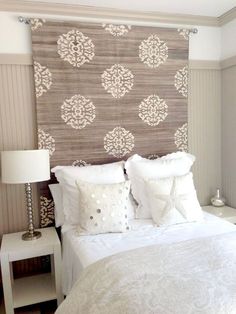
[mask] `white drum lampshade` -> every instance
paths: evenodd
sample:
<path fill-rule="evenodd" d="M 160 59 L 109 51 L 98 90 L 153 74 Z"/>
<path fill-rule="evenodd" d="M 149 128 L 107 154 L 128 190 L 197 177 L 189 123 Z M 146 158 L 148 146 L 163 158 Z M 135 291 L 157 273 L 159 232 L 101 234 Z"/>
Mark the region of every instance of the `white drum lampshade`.
<path fill-rule="evenodd" d="M 26 202 L 27 206 L 29 230 L 21 236 L 23 240 L 35 240 L 41 236 L 40 232 L 34 230 L 33 217 L 32 196 L 32 192 L 31 183 L 45 181 L 50 179 L 50 172 L 49 151 L 44 149 L 40 150 L 34 150 L 12 151 L 5 151 L 1 152 L 1 178 L 3 183 L 12 184 L 25 184 Z"/>
<path fill-rule="evenodd" d="M 49 154 L 49 150 L 34 150 L 12 151 L 5 151 L 1 152 L 2 176 L 2 182 L 11 184 L 30 183 L 45 181 L 50 179 L 50 171 Z"/>

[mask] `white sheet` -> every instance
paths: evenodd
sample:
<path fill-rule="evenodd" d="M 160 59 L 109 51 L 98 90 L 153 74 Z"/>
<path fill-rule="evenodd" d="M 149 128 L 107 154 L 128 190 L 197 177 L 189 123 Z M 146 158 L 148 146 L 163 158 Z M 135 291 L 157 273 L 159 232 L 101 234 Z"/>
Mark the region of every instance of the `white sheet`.
<path fill-rule="evenodd" d="M 204 222 L 180 224 L 167 227 L 156 227 L 150 219 L 141 220 L 137 219 L 131 221 L 132 231 L 125 233 L 104 234 L 89 236 L 77 236 L 75 229 L 69 230 L 63 234 L 63 293 L 67 295 L 78 278 L 82 270 L 89 265 L 103 258 L 114 254 L 120 252 L 140 247 L 156 244 L 174 243 L 196 238 L 200 238 L 224 233 L 236 230 L 236 226 L 228 222 L 206 213 L 204 215 Z"/>

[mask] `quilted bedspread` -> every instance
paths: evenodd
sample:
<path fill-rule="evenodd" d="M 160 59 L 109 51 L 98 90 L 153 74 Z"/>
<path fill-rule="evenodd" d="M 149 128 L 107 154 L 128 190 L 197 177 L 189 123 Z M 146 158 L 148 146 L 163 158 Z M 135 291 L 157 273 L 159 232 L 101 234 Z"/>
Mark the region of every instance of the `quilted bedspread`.
<path fill-rule="evenodd" d="M 190 240 L 174 244 L 149 246 L 121 253 L 108 257 L 93 264 L 86 268 L 68 296 L 57 310 L 56 314 L 68 313 L 73 314 L 172 314 L 236 314 L 236 231 L 206 238 Z"/>

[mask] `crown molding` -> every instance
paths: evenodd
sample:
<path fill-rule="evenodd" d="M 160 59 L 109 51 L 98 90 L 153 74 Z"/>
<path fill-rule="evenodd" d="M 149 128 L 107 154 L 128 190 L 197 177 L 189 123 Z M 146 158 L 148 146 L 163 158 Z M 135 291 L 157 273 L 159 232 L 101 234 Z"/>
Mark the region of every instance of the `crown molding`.
<path fill-rule="evenodd" d="M 230 22 L 235 19 L 236 19 L 236 7 L 235 7 L 230 10 L 226 12 L 219 17 L 218 16 L 219 26 L 222 26 Z"/>
<path fill-rule="evenodd" d="M 0 0 L 0 11 L 20 12 L 36 14 L 45 14 L 92 18 L 108 20 L 116 20 L 139 22 L 166 23 L 186 25 L 219 26 L 218 18 L 214 17 L 194 15 L 182 14 L 173 14 L 158 12 L 146 12 L 106 8 L 87 6 L 76 5 L 56 3 L 37 2 L 33 2 L 24 0 L 20 1 L 14 0 L 7 0 L 9 1 Z"/>
<path fill-rule="evenodd" d="M 221 61 L 221 69 L 223 69 L 223 70 L 231 67 L 236 66 L 236 56 L 232 56 L 232 57 L 225 59 Z"/>
<path fill-rule="evenodd" d="M 16 0 L 0 0 L 0 11 L 19 12 L 33 14 L 45 14 L 89 18 L 108 20 L 125 21 L 157 23 L 165 23 L 187 25 L 212 26 L 218 27 L 226 24 L 235 19 L 236 19 L 236 7 L 235 7 L 218 17 L 217 17 L 183 14 L 174 14 L 159 12 L 146 12 L 127 10 L 123 10 L 111 8 L 104 8 L 92 6 L 74 5 L 70 4 L 58 3 L 35 2 L 24 0 L 20 1 Z"/>

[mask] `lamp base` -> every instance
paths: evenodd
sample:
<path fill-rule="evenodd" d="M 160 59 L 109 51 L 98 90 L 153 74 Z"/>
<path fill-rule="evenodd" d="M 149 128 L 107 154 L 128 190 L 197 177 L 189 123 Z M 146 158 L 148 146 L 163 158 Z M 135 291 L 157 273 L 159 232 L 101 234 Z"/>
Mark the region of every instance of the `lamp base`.
<path fill-rule="evenodd" d="M 22 235 L 22 240 L 26 241 L 35 240 L 41 237 L 41 232 L 37 231 L 32 232 L 34 233 L 27 232 Z"/>

